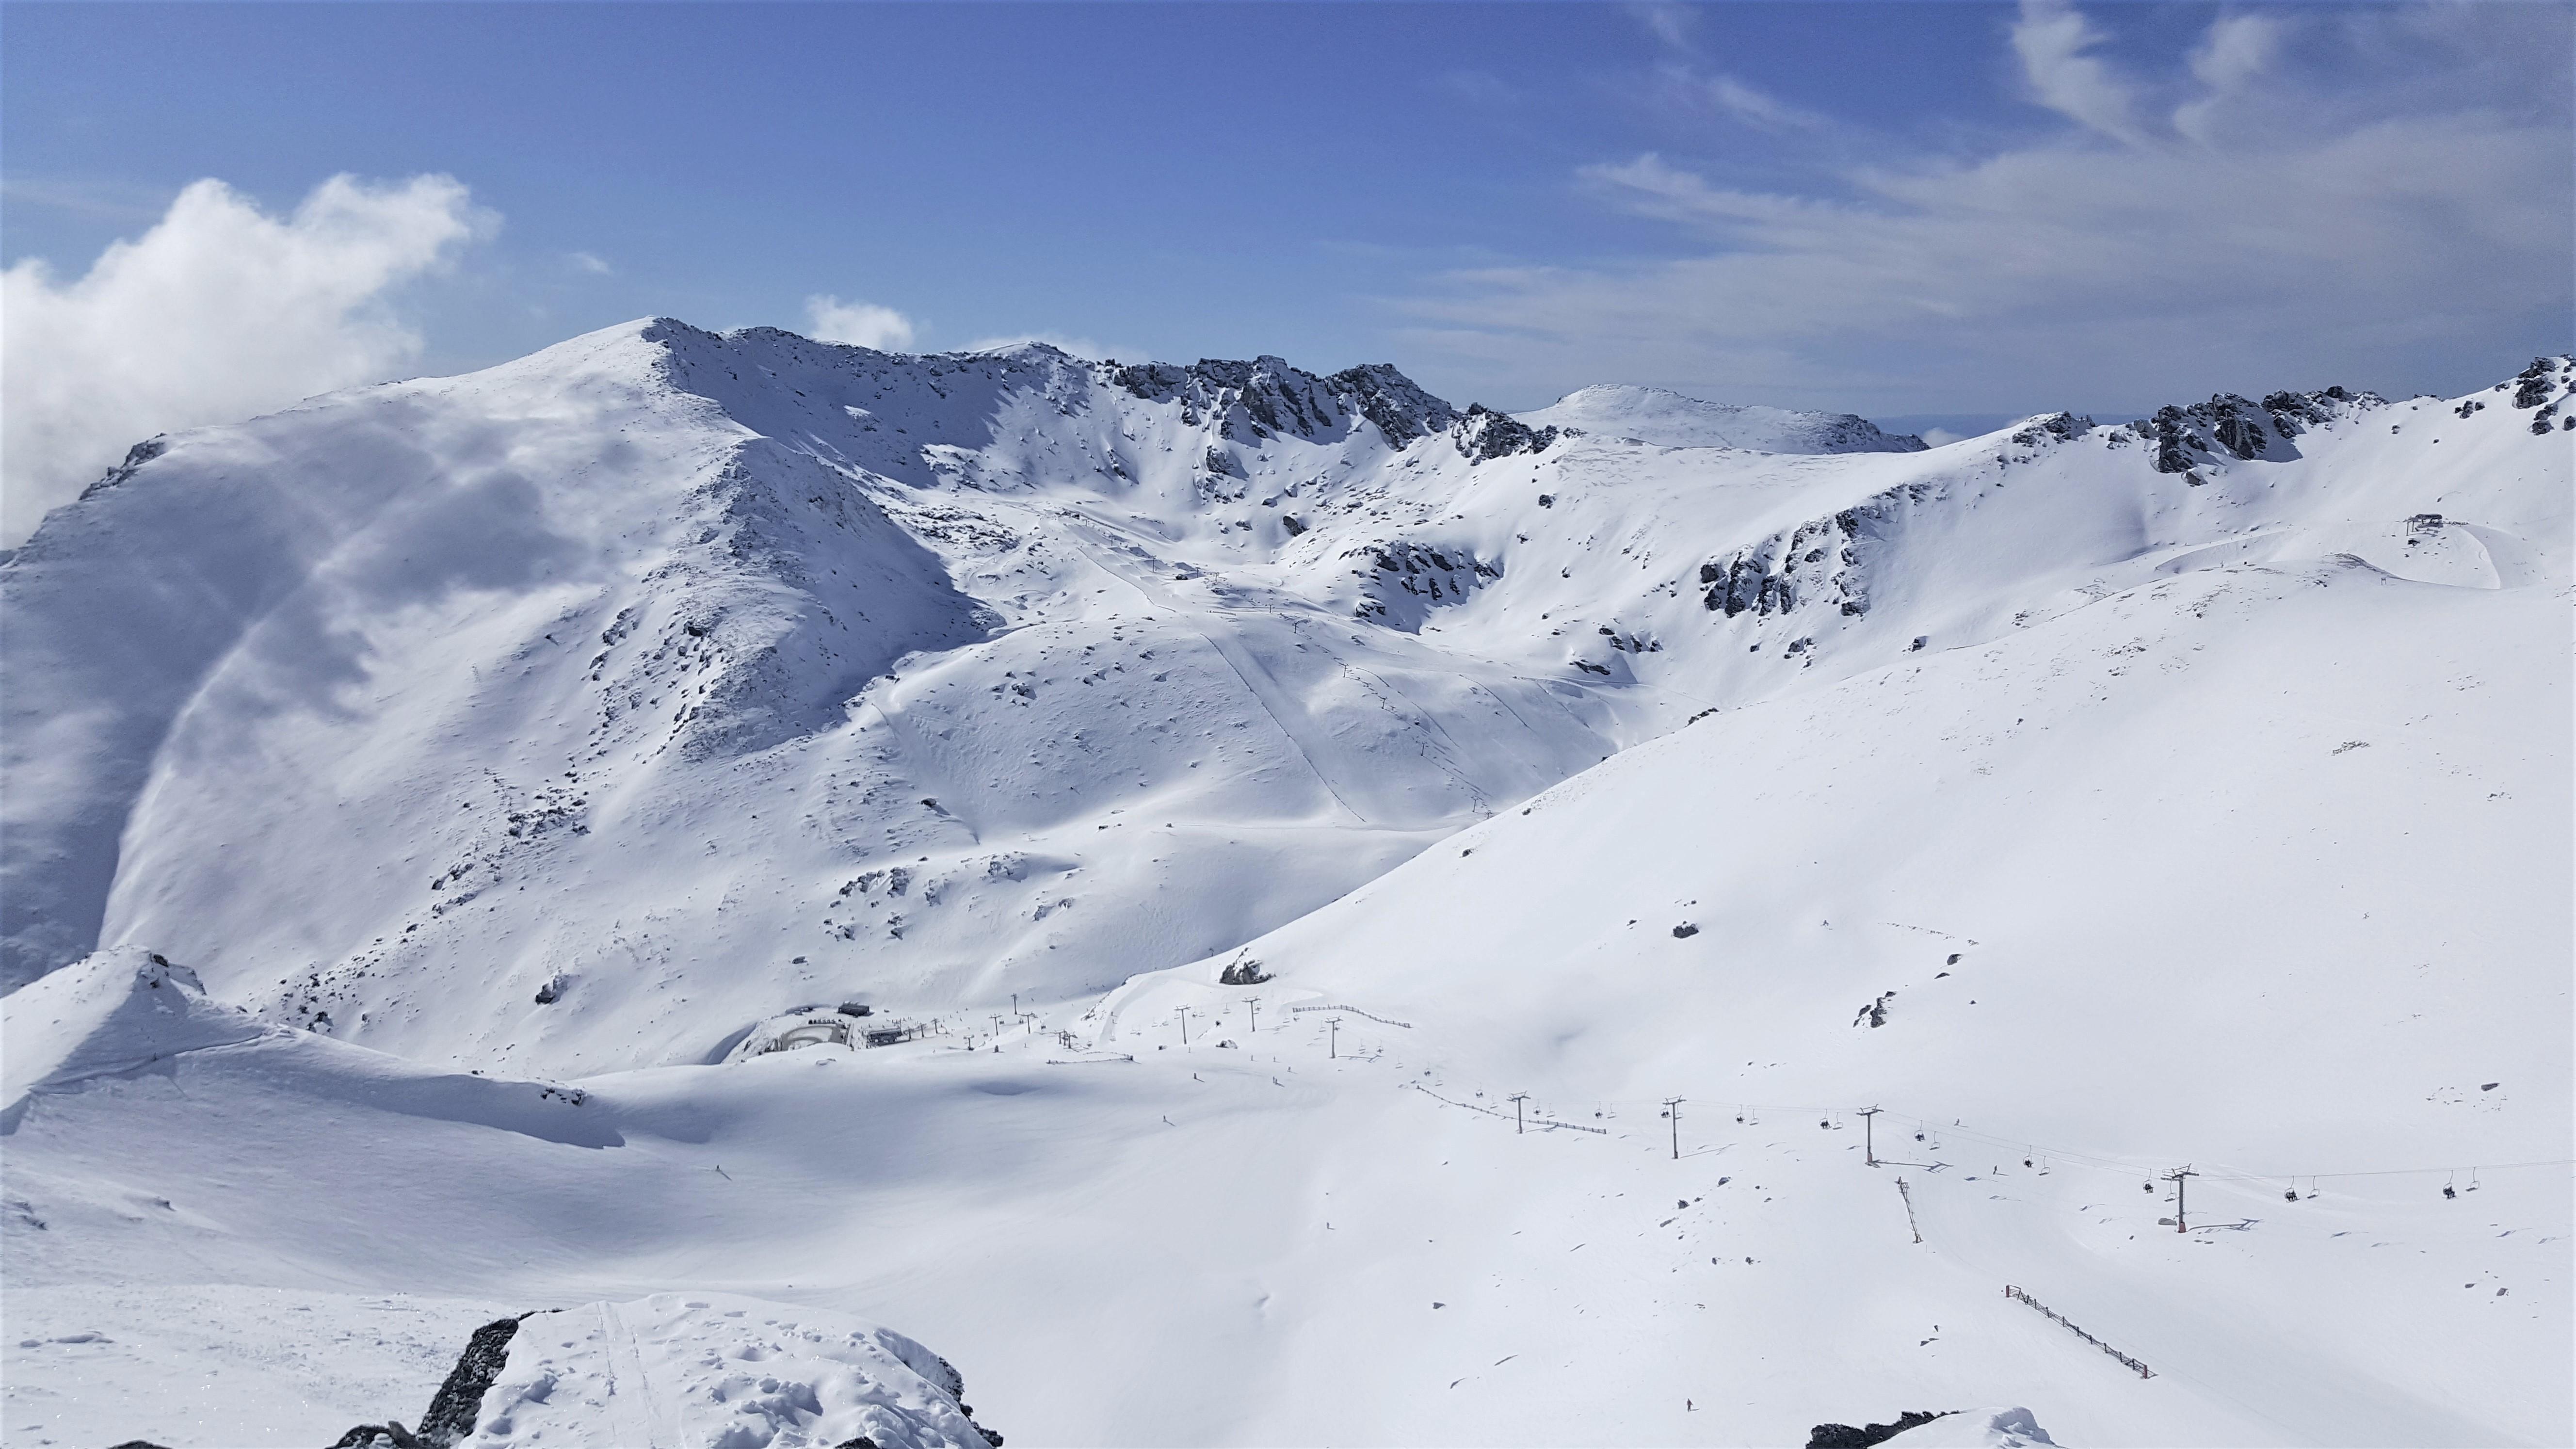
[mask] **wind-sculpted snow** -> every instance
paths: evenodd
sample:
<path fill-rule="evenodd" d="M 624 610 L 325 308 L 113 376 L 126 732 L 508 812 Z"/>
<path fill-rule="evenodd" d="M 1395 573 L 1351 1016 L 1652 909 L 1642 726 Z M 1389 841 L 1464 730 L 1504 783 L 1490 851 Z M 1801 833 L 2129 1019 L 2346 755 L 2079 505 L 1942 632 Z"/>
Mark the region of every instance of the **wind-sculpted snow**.
<path fill-rule="evenodd" d="M 479 1421 L 461 1444 L 472 1449 L 503 1449 L 507 1446 L 705 1445 L 715 1449 L 789 1449 L 866 1442 L 884 1449 L 985 1449 L 1001 1441 L 976 1427 L 960 1404 L 964 1381 L 944 1359 L 899 1333 L 845 1315 L 724 1294 L 664 1294 L 629 1303 L 604 1302 L 525 1317 L 509 1342 L 507 1361 L 482 1398 Z"/>

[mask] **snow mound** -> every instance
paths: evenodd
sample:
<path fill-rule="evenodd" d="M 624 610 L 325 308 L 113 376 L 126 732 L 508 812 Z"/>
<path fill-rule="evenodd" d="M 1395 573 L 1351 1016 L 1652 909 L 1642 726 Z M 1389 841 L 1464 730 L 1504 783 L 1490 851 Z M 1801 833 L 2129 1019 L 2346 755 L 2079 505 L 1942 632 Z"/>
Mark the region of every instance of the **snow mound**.
<path fill-rule="evenodd" d="M 470 1446 L 560 1445 L 705 1446 L 709 1449 L 793 1449 L 868 1441 L 882 1449 L 982 1449 L 1002 1441 L 975 1426 L 961 1402 L 962 1379 L 944 1359 L 904 1335 L 847 1315 L 730 1295 L 665 1293 L 625 1303 L 602 1302 L 521 1319 L 502 1369 L 486 1392 Z"/>
<path fill-rule="evenodd" d="M 2052 1446 L 2057 1444 L 2037 1422 L 2030 1410 L 2021 1406 L 1978 1409 L 1948 1414 L 1882 1441 L 1902 1449 L 2023 1449 L 2027 1446 Z"/>
<path fill-rule="evenodd" d="M 13 1130 L 30 1094 L 97 1077 L 133 1073 L 184 1052 L 252 1040 L 270 1030 L 239 1009 L 208 1000 L 195 973 L 154 953 L 131 947 L 99 951 L 0 1000 L 0 1131 Z"/>
<path fill-rule="evenodd" d="M 1924 451 L 1925 443 L 1913 435 L 1888 435 L 1857 415 L 1717 404 L 1660 388 L 1597 384 L 1568 394 L 1550 407 L 1516 415 L 1531 427 L 1568 427 L 1670 447 L 1726 447 L 1781 454 L 1819 454 Z"/>

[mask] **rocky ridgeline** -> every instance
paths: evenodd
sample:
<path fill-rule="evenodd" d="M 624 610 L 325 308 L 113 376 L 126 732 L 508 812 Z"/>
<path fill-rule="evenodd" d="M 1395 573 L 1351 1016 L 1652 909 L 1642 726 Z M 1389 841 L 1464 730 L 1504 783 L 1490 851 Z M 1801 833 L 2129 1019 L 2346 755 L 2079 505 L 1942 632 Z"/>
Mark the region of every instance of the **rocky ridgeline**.
<path fill-rule="evenodd" d="M 1359 419 L 1373 425 L 1391 447 L 1400 449 L 1436 433 L 1448 431 L 1462 456 L 1481 462 L 1517 453 L 1542 451 L 1560 435 L 1556 427 L 1533 428 L 1478 403 L 1461 412 L 1424 390 L 1389 364 L 1366 364 L 1321 377 L 1267 354 L 1250 362 L 1204 359 L 1188 366 L 1156 363 L 1109 365 L 1110 380 L 1141 401 L 1180 402 L 1184 426 L 1205 427 L 1232 441 L 1256 444 L 1284 434 L 1319 443 L 1346 439 Z M 1207 468 L 1213 472 L 1235 471 L 1238 466 L 1212 449 Z"/>
<path fill-rule="evenodd" d="M 1295 367 L 1280 358 L 1266 355 L 1249 362 L 1208 359 L 1186 366 L 1158 363 L 1106 365 L 1109 379 L 1139 400 L 1180 403 L 1185 426 L 1207 426 L 1235 441 L 1260 442 L 1281 434 L 1325 442 L 1346 437 L 1358 420 L 1368 421 L 1397 449 L 1453 425 L 1460 415 L 1388 364 L 1359 365 L 1323 378 Z"/>
<path fill-rule="evenodd" d="M 2217 394 L 2203 404 L 2163 406 L 2152 417 L 2131 421 L 2127 431 L 2150 445 L 2156 472 L 2186 475 L 2187 481 L 2197 484 L 2196 470 L 2231 457 L 2244 462 L 2260 458 L 2280 460 L 2299 456 L 2290 440 L 2313 426 L 2347 414 L 2389 405 L 2388 400 L 2372 392 L 2352 392 L 2338 386 L 2310 392 L 2279 391 L 2267 394 L 2260 404 L 2236 394 Z"/>

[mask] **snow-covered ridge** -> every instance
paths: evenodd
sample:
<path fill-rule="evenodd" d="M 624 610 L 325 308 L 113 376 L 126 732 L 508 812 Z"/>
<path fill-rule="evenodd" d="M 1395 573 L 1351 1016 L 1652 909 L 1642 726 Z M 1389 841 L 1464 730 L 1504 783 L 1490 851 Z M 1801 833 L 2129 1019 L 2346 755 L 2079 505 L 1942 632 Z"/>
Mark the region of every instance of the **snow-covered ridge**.
<path fill-rule="evenodd" d="M 1890 435 L 1856 415 L 1713 403 L 1661 388 L 1624 385 L 1594 385 L 1569 394 L 1547 407 L 1517 415 L 1523 422 L 1628 438 L 1663 447 L 1723 447 L 1787 454 L 1922 451 L 1926 444 L 1913 435 Z"/>

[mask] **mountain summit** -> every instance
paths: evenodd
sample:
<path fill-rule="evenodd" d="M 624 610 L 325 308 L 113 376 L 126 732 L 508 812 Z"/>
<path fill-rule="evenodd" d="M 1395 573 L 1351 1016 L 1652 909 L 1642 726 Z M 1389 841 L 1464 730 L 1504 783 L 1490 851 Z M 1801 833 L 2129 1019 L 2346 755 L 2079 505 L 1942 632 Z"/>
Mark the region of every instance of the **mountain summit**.
<path fill-rule="evenodd" d="M 1914 435 L 1889 435 L 1857 415 L 1717 404 L 1661 388 L 1597 384 L 1566 395 L 1549 407 L 1517 415 L 1526 424 L 1578 429 L 1668 447 L 1723 447 L 1782 454 L 1820 454 L 1923 451 L 1925 443 Z"/>

